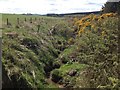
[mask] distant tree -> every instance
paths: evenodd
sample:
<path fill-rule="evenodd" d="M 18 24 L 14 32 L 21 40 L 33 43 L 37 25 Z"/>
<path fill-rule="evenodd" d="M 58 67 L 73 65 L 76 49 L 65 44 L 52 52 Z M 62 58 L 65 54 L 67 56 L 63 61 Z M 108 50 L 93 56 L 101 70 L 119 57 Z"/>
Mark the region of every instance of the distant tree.
<path fill-rule="evenodd" d="M 102 6 L 103 13 L 107 13 L 114 12 L 112 13 L 119 12 L 120 8 L 120 2 L 109 2 L 109 0 L 105 3 L 107 4 L 104 4 L 103 8 Z"/>

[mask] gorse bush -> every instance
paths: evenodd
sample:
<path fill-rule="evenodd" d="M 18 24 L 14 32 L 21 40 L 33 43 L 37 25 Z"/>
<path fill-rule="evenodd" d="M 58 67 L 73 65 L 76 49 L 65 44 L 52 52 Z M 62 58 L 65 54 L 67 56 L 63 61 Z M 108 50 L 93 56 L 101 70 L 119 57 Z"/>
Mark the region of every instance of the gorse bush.
<path fill-rule="evenodd" d="M 119 73 L 118 64 L 119 66 L 118 57 L 118 26 L 118 18 L 116 17 L 116 13 L 108 13 L 98 16 L 92 14 L 81 19 L 75 22 L 75 25 L 79 28 L 77 29 L 78 35 L 78 36 L 76 39 L 75 45 L 80 45 L 76 47 L 80 47 L 78 51 L 77 49 L 77 53 L 79 53 L 76 58 L 80 63 L 83 62 L 89 65 L 90 67 L 87 72 L 86 76 L 89 80 L 90 84 L 91 87 L 106 88 L 118 88 L 119 86 L 119 79 L 118 77 Z M 91 77 L 87 75 L 90 74 L 91 76 Z"/>
<path fill-rule="evenodd" d="M 75 19 L 74 23 L 74 27 L 75 25 L 77 27 L 77 31 L 75 31 L 79 34 L 77 35 L 80 36 L 84 33 L 95 32 L 93 31 L 97 29 L 95 29 L 96 25 L 96 21 L 97 23 L 102 22 L 103 19 L 106 19 L 110 17 L 116 17 L 116 13 L 105 13 L 107 14 L 103 14 L 99 16 L 100 15 L 89 14 L 91 15 L 86 16 L 79 20 L 78 18 L 78 22 L 75 17 L 74 21 Z M 101 34 L 104 34 L 104 32 L 101 32 Z"/>

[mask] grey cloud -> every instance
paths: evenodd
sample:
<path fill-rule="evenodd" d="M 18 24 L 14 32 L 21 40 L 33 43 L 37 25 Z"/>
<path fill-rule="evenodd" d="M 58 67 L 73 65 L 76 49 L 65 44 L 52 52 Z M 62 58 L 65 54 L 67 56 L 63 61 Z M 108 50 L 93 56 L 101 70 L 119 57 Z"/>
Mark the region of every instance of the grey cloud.
<path fill-rule="evenodd" d="M 57 5 L 53 3 L 49 5 L 56 6 L 54 5 Z"/>
<path fill-rule="evenodd" d="M 97 4 L 99 3 L 96 3 L 88 2 L 87 5 L 95 5 L 102 6 L 103 4 L 104 3 Z"/>
<path fill-rule="evenodd" d="M 119 2 L 120 0 L 108 0 L 108 2 Z"/>

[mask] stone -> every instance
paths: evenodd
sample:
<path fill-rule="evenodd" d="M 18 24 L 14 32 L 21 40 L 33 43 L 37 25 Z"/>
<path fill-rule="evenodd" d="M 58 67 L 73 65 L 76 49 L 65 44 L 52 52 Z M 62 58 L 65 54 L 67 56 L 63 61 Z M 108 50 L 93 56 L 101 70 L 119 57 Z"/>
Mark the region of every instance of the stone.
<path fill-rule="evenodd" d="M 77 74 L 77 70 L 70 70 L 72 71 L 68 72 L 68 75 L 73 76 L 75 76 Z"/>

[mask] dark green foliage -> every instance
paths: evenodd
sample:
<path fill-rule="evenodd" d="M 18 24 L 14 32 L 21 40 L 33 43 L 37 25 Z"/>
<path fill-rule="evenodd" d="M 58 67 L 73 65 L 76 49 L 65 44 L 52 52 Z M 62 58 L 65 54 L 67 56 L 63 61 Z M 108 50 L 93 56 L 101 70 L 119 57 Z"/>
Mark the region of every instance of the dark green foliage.
<path fill-rule="evenodd" d="M 13 53 L 9 53 L 8 51 L 3 51 L 2 56 L 3 54 L 3 56 L 6 61 L 4 62 L 9 62 L 14 63 L 15 59 L 12 54 Z"/>
<path fill-rule="evenodd" d="M 62 59 L 61 57 L 61 61 L 64 65 L 65 64 L 70 60 L 68 58 L 64 57 Z"/>
<path fill-rule="evenodd" d="M 52 81 L 56 82 L 56 83 L 60 81 L 62 79 L 62 75 L 60 71 L 56 69 L 51 72 L 51 77 Z"/>
<path fill-rule="evenodd" d="M 61 64 L 61 62 L 59 61 L 55 61 L 53 64 L 53 68 L 60 68 Z"/>
<path fill-rule="evenodd" d="M 32 50 L 37 54 L 38 54 L 38 51 L 37 51 L 39 48 L 39 44 L 37 40 L 32 38 L 24 38 L 22 42 L 22 44 L 26 46 L 28 48 Z"/>
<path fill-rule="evenodd" d="M 108 2 L 110 1 L 106 2 L 106 3 L 103 8 L 103 13 L 109 13 L 114 12 L 112 13 L 119 12 L 120 8 L 120 2 Z"/>
<path fill-rule="evenodd" d="M 14 49 L 22 52 L 26 51 L 19 46 L 20 45 L 11 44 L 11 46 L 10 47 Z"/>

